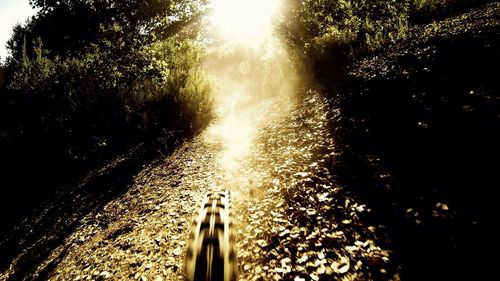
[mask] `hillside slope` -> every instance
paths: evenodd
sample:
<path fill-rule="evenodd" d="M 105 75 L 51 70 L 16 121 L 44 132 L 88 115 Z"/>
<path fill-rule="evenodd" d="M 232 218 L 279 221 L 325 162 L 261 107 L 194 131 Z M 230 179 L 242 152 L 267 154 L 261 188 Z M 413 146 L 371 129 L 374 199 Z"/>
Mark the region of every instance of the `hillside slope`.
<path fill-rule="evenodd" d="M 375 219 L 387 225 L 403 266 L 402 280 L 459 280 L 491 276 L 494 268 L 487 254 L 496 252 L 492 228 L 496 205 L 495 192 L 500 183 L 498 178 L 500 149 L 500 84 L 498 78 L 500 59 L 500 3 L 493 3 L 456 16 L 426 25 L 414 27 L 406 40 L 351 65 L 346 80 L 335 88 L 340 115 L 332 124 L 338 144 L 339 164 L 336 168 L 340 183 L 348 186 L 375 208 Z"/>

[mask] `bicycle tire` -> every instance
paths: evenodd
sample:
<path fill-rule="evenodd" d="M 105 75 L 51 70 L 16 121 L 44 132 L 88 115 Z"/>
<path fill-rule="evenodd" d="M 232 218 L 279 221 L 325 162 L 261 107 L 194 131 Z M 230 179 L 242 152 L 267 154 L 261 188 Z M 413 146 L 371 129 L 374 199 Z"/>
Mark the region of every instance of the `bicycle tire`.
<path fill-rule="evenodd" d="M 237 261 L 233 223 L 231 214 L 230 195 L 228 191 L 224 192 L 220 192 L 208 193 L 201 205 L 196 212 L 191 228 L 191 232 L 187 250 L 185 266 L 186 280 L 193 281 L 235 281 L 237 278 Z"/>

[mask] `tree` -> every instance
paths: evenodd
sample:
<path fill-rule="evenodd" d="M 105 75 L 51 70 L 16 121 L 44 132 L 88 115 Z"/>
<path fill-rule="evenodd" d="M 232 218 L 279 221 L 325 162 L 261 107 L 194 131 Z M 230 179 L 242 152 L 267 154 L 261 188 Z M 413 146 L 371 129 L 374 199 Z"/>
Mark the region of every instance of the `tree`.
<path fill-rule="evenodd" d="M 66 57 L 83 55 L 91 44 L 99 44 L 102 48 L 106 44 L 115 49 L 135 49 L 158 40 L 166 39 L 188 25 L 194 24 L 200 20 L 207 7 L 207 0 L 64 0 L 60 1 L 52 0 L 30 0 L 32 7 L 40 9 L 36 16 L 24 26 L 15 26 L 13 36 L 8 43 L 8 47 L 15 61 L 21 57 L 22 42 L 34 42 L 38 37 L 42 40 L 51 57 Z M 29 56 L 35 56 L 34 51 L 29 45 L 27 52 Z M 110 40 L 114 44 L 109 44 Z"/>
<path fill-rule="evenodd" d="M 182 132 L 188 134 L 206 125 L 210 119 L 210 100 L 211 84 L 199 68 L 202 49 L 195 39 L 199 33 L 198 27 L 206 8 L 206 0 L 173 0 L 169 1 L 147 0 L 63 0 L 55 1 L 31 1 L 40 11 L 27 24 L 15 26 L 13 36 L 7 43 L 13 57 L 7 59 L 9 96 L 0 102 L 6 135 L 9 143 L 10 156 L 1 159 L 0 164 L 7 165 L 22 156 L 33 159 L 19 164 L 34 165 L 50 157 L 52 165 L 44 164 L 48 174 L 59 169 L 65 170 L 80 165 L 91 165 L 140 141 L 157 136 L 163 132 Z M 23 167 L 11 168 L 17 171 L 23 171 Z"/>

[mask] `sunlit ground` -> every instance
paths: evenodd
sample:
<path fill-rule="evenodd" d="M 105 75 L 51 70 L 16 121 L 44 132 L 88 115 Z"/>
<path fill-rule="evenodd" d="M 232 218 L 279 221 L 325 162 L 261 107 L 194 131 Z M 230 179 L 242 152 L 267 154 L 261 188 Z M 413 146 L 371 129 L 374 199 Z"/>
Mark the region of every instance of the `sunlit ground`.
<path fill-rule="evenodd" d="M 253 141 L 258 130 L 259 124 L 266 116 L 260 116 L 258 107 L 266 107 L 266 100 L 281 95 L 291 95 L 294 81 L 290 72 L 287 53 L 273 32 L 273 25 L 282 5 L 282 0 L 212 0 L 212 14 L 210 30 L 216 44 L 206 62 L 206 70 L 216 78 L 219 91 L 215 97 L 216 111 L 219 119 L 209 129 L 208 137 L 218 141 L 223 146 L 219 161 L 229 177 L 236 176 L 232 174 L 243 161 L 253 146 Z M 262 113 L 270 111 L 262 109 Z"/>

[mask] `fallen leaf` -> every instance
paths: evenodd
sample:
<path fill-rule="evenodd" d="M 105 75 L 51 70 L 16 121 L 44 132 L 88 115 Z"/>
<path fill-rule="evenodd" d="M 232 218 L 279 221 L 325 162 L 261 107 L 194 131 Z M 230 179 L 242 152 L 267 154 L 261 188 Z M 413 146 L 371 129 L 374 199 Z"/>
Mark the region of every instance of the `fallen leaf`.
<path fill-rule="evenodd" d="M 288 229 L 286 229 L 280 233 L 279 234 L 280 237 L 282 237 L 289 234 L 290 232 L 290 230 Z"/>
<path fill-rule="evenodd" d="M 263 248 L 267 246 L 268 246 L 268 244 L 265 240 L 261 239 L 259 240 L 256 241 L 256 242 L 259 246 Z"/>

